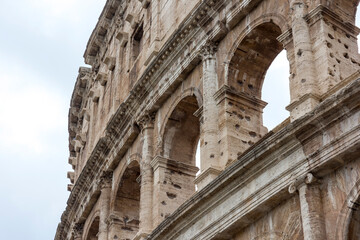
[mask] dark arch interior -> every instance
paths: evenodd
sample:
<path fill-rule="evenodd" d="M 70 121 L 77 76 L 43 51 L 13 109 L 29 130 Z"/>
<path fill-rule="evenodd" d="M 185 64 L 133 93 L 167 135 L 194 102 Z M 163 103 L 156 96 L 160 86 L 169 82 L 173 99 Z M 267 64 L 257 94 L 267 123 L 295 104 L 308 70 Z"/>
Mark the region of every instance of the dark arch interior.
<path fill-rule="evenodd" d="M 356 240 L 360 239 L 360 209 L 358 203 L 359 205 L 360 200 L 358 200 L 353 210 L 352 211 L 351 218 L 348 231 L 348 236 L 346 240 Z"/>
<path fill-rule="evenodd" d="M 198 108 L 198 105 L 195 96 L 190 96 L 181 100 L 173 111 L 168 119 L 165 129 L 164 138 L 164 156 L 171 159 L 184 163 L 195 166 L 195 157 L 197 145 L 200 133 L 200 126 L 199 119 L 193 115 Z"/>
<path fill-rule="evenodd" d="M 270 65 L 278 54 L 283 50 L 283 46 L 276 38 L 281 34 L 281 30 L 278 26 L 271 22 L 265 23 L 258 26 L 249 33 L 242 41 L 236 50 L 229 66 L 229 74 L 228 83 L 231 88 L 237 92 L 243 92 L 261 99 L 261 90 L 265 75 Z"/>
<path fill-rule="evenodd" d="M 99 231 L 99 217 L 96 217 L 92 223 L 89 229 L 89 230 L 86 240 L 96 240 L 98 239 L 97 235 Z"/>
<path fill-rule="evenodd" d="M 115 204 L 114 209 L 116 213 L 120 218 L 121 224 L 121 229 L 118 230 L 122 236 L 130 239 L 135 236 L 139 228 L 139 220 L 140 198 L 140 185 L 137 180 L 140 175 L 140 166 L 136 163 L 126 169 L 122 177 L 116 196 Z"/>

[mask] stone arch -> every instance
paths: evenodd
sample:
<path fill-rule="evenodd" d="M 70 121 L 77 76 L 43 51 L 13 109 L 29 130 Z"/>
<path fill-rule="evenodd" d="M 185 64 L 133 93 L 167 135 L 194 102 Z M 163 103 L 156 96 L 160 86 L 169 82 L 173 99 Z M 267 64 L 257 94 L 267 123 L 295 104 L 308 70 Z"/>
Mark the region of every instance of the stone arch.
<path fill-rule="evenodd" d="M 85 240 L 97 240 L 97 235 L 99 231 L 99 225 L 100 219 L 99 215 L 100 215 L 99 211 L 94 211 L 93 214 L 92 212 L 88 218 L 89 219 L 91 220 L 84 226 L 84 233 L 83 235 Z"/>
<path fill-rule="evenodd" d="M 235 91 L 242 92 L 248 88 L 246 92 L 247 94 L 255 96 L 259 99 L 261 99 L 261 88 L 267 70 L 274 59 L 284 48 L 282 44 L 276 39 L 282 34 L 290 29 L 288 22 L 284 16 L 274 13 L 269 13 L 258 18 L 253 21 L 243 30 L 238 38 L 234 43 L 228 55 L 227 62 L 229 63 L 228 70 L 225 77 L 227 85 Z M 244 79 L 251 82 L 251 78 L 257 78 L 255 82 L 244 83 Z M 241 64 L 246 62 L 250 63 L 251 67 L 247 64 Z M 248 74 L 249 69 L 253 71 L 253 73 Z"/>
<path fill-rule="evenodd" d="M 172 214 L 179 206 L 192 196 L 195 191 L 195 185 L 194 181 L 198 169 L 195 162 L 195 155 L 198 141 L 200 137 L 200 123 L 198 118 L 193 115 L 199 109 L 199 105 L 202 101 L 200 91 L 195 88 L 188 88 L 176 97 L 170 99 L 170 106 L 168 111 L 165 115 L 159 133 L 160 142 L 162 149 L 157 156 L 153 159 L 151 163 L 154 173 L 154 205 L 153 212 L 154 216 L 158 216 L 153 224 L 156 225 Z"/>
<path fill-rule="evenodd" d="M 339 215 L 337 219 L 336 240 L 355 240 L 360 238 L 360 179 L 358 179 L 354 186 L 351 190 L 347 196 L 345 201 L 340 211 Z M 354 237 L 357 236 L 357 238 Z"/>
<path fill-rule="evenodd" d="M 139 183 L 140 169 L 139 161 L 138 157 L 130 157 L 127 163 L 124 167 L 121 173 L 121 176 L 115 187 L 112 210 L 108 220 L 109 224 L 109 232 L 110 236 L 114 238 L 119 237 L 126 239 L 131 239 L 135 236 L 138 231 L 139 227 L 140 197 L 140 181 Z"/>
<path fill-rule="evenodd" d="M 163 141 L 163 157 L 175 160 L 184 163 L 195 166 L 195 155 L 197 143 L 199 139 L 200 135 L 200 123 L 198 118 L 193 115 L 199 107 L 195 96 L 188 95 L 178 99 L 177 103 L 172 109 L 171 114 L 167 115 L 162 137 Z"/>
<path fill-rule="evenodd" d="M 236 50 L 242 41 L 246 36 L 247 35 L 258 26 L 264 23 L 272 22 L 280 28 L 282 33 L 283 33 L 291 29 L 291 28 L 288 21 L 285 16 L 275 13 L 269 13 L 261 16 L 253 20 L 247 27 L 242 30 L 238 37 L 235 41 L 230 49 L 226 62 L 230 62 L 234 55 L 236 51 Z"/>
<path fill-rule="evenodd" d="M 202 106 L 202 94 L 198 88 L 193 87 L 189 88 L 188 88 L 182 92 L 182 94 L 173 99 L 172 102 L 165 115 L 163 124 L 161 124 L 161 128 L 159 132 L 160 140 L 159 138 L 159 143 L 161 146 L 160 155 L 164 156 L 165 157 L 168 155 L 164 154 L 164 150 L 166 142 L 165 143 L 166 126 L 169 118 L 170 118 L 174 111 L 181 101 L 188 97 L 192 97 L 196 99 L 197 105 L 198 107 Z"/>
<path fill-rule="evenodd" d="M 114 211 L 115 207 L 115 204 L 116 196 L 121 185 L 122 177 L 127 169 L 137 165 L 140 165 L 141 157 L 141 155 L 137 153 L 134 153 L 127 157 L 126 161 L 119 162 L 121 163 L 119 165 L 121 169 L 119 176 L 116 180 L 112 193 L 111 200 L 111 211 Z"/>

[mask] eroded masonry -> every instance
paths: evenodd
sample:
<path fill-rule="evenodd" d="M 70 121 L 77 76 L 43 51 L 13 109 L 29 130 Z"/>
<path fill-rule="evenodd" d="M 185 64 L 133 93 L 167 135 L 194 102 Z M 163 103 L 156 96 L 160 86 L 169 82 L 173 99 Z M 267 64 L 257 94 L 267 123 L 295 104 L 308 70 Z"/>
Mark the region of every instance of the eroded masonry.
<path fill-rule="evenodd" d="M 360 239 L 360 56 L 358 52 L 357 39 L 360 29 L 355 26 L 355 14 L 360 0 L 114 0 L 107 0 L 104 9 L 90 38 L 84 55 L 85 61 L 91 68 L 80 67 L 71 102 L 69 117 L 69 162 L 75 171 L 68 173 L 70 195 L 55 236 L 56 240 L 98 240 L 177 239 L 181 240 L 230 239 L 238 240 L 297 239 L 317 240 L 321 239 L 352 240 Z M 289 83 L 291 100 L 287 108 L 291 116 L 271 131 L 263 126 L 262 113 L 266 103 L 261 99 L 262 87 L 266 72 L 273 60 L 282 50 L 286 51 L 290 66 Z M 200 141 L 200 170 L 195 163 L 195 155 Z"/>

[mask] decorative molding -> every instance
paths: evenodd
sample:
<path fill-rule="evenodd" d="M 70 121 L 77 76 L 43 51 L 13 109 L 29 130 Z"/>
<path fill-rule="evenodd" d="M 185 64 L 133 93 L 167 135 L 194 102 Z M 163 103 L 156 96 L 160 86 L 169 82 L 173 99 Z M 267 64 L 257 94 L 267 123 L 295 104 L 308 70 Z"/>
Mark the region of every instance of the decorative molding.
<path fill-rule="evenodd" d="M 217 102 L 217 104 L 221 103 L 225 98 L 229 99 L 238 103 L 240 103 L 252 109 L 258 110 L 260 108 L 261 110 L 265 108 L 267 104 L 266 102 L 253 96 L 249 96 L 248 94 L 241 92 L 237 92 L 233 90 L 228 86 L 227 85 L 223 85 L 214 95 L 214 97 Z"/>
<path fill-rule="evenodd" d="M 203 45 L 199 53 L 202 58 L 203 61 L 210 60 L 210 59 L 214 59 L 216 58 L 217 44 L 210 41 L 211 42 L 207 42 L 204 46 Z"/>
<path fill-rule="evenodd" d="M 290 194 L 294 194 L 299 188 L 300 187 L 305 184 L 309 185 L 317 183 L 319 183 L 319 179 L 318 179 L 311 173 L 307 173 L 304 177 L 294 180 L 289 186 L 288 191 Z"/>
<path fill-rule="evenodd" d="M 353 38 L 357 38 L 357 36 L 360 32 L 360 29 L 354 25 L 348 22 L 344 22 L 337 14 L 330 10 L 326 7 L 322 5 L 319 5 L 308 13 L 305 17 L 305 20 L 311 25 L 315 24 L 318 21 L 322 19 L 328 22 L 331 22 L 331 24 L 335 25 L 339 28 L 343 30 L 347 33 L 352 35 Z"/>
<path fill-rule="evenodd" d="M 75 240 L 77 239 L 81 239 L 83 234 L 84 228 L 84 223 L 76 223 L 73 228 L 73 232 L 74 238 Z"/>
<path fill-rule="evenodd" d="M 150 163 L 153 170 L 155 172 L 160 168 L 169 170 L 173 170 L 181 172 L 183 174 L 189 175 L 195 177 L 196 173 L 200 170 L 195 166 L 187 164 L 174 160 L 166 158 L 160 156 L 156 156 Z"/>
<path fill-rule="evenodd" d="M 112 171 L 107 171 L 103 173 L 100 178 L 100 187 L 101 189 L 106 188 L 110 188 L 112 187 L 113 173 Z"/>
<path fill-rule="evenodd" d="M 151 112 L 153 113 L 146 113 L 137 120 L 137 123 L 141 129 L 142 130 L 149 128 L 153 128 L 154 126 L 155 119 L 156 115 L 156 112 Z"/>

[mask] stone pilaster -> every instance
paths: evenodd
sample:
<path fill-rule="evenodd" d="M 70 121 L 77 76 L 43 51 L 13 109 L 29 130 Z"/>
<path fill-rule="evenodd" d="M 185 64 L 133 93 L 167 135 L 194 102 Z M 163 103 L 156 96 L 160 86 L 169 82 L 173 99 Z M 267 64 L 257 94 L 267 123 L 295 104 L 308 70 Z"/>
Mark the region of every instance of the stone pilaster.
<path fill-rule="evenodd" d="M 313 240 L 326 239 L 325 223 L 324 218 L 323 211 L 321 194 L 319 186 L 317 183 L 317 179 L 309 172 L 306 177 L 304 182 L 300 183 L 297 187 L 293 185 L 289 188 L 290 193 L 294 192 L 298 189 L 301 210 L 301 214 L 303 229 L 304 239 L 309 240 Z"/>
<path fill-rule="evenodd" d="M 290 0 L 292 23 L 292 33 L 295 51 L 295 68 L 290 79 L 290 89 L 297 89 L 291 92 L 291 103 L 287 108 L 290 112 L 291 119 L 292 121 L 300 117 L 314 109 L 319 102 L 318 92 L 317 91 L 316 72 L 311 39 L 310 34 L 309 26 L 304 17 L 306 16 L 308 7 L 304 0 Z"/>
<path fill-rule="evenodd" d="M 113 213 L 110 213 L 109 216 L 106 221 L 108 225 L 109 230 L 108 239 L 111 240 L 116 239 L 120 239 L 120 237 L 124 237 L 125 233 L 124 235 L 122 228 L 126 226 L 124 226 L 124 222 L 117 214 Z"/>
<path fill-rule="evenodd" d="M 151 166 L 151 162 L 153 158 L 153 134 L 155 115 L 154 113 L 150 114 L 147 114 L 140 119 L 138 123 L 141 128 L 142 138 L 143 142 L 142 153 L 142 159 L 140 163 L 141 176 L 140 203 L 140 212 L 139 216 L 140 220 L 139 232 L 136 237 L 136 239 L 141 239 L 151 232 L 153 228 L 153 219 L 152 215 L 153 205 L 153 171 Z"/>
<path fill-rule="evenodd" d="M 113 172 L 104 172 L 100 179 L 101 193 L 99 198 L 100 214 L 99 230 L 98 239 L 101 240 L 107 240 L 108 238 L 108 228 L 107 219 L 109 215 L 110 205 L 110 201 L 112 184 Z"/>
<path fill-rule="evenodd" d="M 158 156 L 157 156 L 152 160 L 151 165 L 154 170 L 154 192 L 153 211 L 154 227 L 161 223 L 164 219 L 174 212 L 176 209 L 193 195 L 195 191 L 194 181 L 198 168 L 194 166 L 170 159 Z"/>
<path fill-rule="evenodd" d="M 226 167 L 235 161 L 244 151 L 255 143 L 267 133 L 267 129 L 263 125 L 263 120 L 262 116 L 263 110 L 267 103 L 255 97 L 251 97 L 247 94 L 240 92 L 233 91 L 230 87 L 224 85 L 216 92 L 215 97 L 219 111 L 219 139 L 218 143 L 220 152 L 219 162 L 221 167 Z"/>
<path fill-rule="evenodd" d="M 82 240 L 82 238 L 84 227 L 84 223 L 76 223 L 73 229 L 73 232 L 74 240 Z"/>
<path fill-rule="evenodd" d="M 218 134 L 219 130 L 218 123 L 218 110 L 214 96 L 218 88 L 218 84 L 216 68 L 216 52 L 217 48 L 215 44 L 209 43 L 202 48 L 201 52 L 203 71 L 203 101 L 200 131 L 200 144 L 201 166 L 201 173 L 196 181 L 198 188 L 201 188 L 214 179 L 219 174 L 222 169 L 219 164 L 219 157 Z"/>

